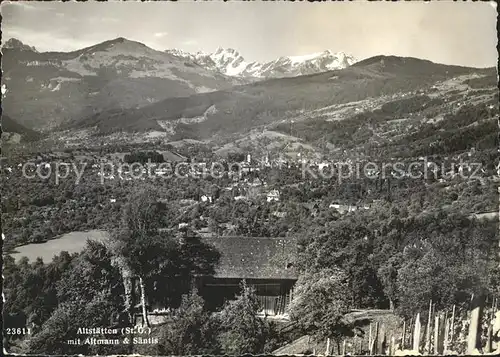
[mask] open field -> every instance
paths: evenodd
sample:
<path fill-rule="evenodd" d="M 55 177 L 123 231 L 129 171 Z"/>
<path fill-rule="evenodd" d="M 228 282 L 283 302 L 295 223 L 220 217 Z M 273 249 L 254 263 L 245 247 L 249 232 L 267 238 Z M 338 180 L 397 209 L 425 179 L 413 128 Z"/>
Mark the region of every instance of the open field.
<path fill-rule="evenodd" d="M 69 254 L 77 253 L 83 250 L 88 240 L 104 241 L 108 236 L 107 232 L 100 230 L 90 230 L 92 231 L 80 232 L 73 232 L 65 234 L 58 238 L 50 240 L 44 243 L 30 244 L 19 247 L 16 248 L 16 253 L 11 254 L 14 259 L 18 261 L 23 257 L 27 257 L 30 261 L 34 261 L 39 257 L 43 259 L 43 261 L 47 263 L 51 261 L 53 257 L 66 250 Z"/>

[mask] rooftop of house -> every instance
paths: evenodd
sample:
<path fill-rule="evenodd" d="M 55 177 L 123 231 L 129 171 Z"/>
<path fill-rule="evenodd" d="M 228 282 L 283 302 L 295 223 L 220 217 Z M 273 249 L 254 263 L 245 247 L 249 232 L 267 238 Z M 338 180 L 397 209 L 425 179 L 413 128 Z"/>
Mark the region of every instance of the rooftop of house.
<path fill-rule="evenodd" d="M 186 157 L 172 151 L 167 150 L 165 151 L 161 151 L 159 152 L 163 157 L 166 162 L 184 162 L 187 160 Z"/>
<path fill-rule="evenodd" d="M 215 247 L 221 255 L 220 261 L 216 271 L 215 278 L 272 279 L 297 279 L 297 273 L 293 266 L 294 259 L 296 248 L 296 240 L 291 238 L 249 237 L 233 236 L 220 236 L 216 237 L 204 237 L 203 241 Z"/>

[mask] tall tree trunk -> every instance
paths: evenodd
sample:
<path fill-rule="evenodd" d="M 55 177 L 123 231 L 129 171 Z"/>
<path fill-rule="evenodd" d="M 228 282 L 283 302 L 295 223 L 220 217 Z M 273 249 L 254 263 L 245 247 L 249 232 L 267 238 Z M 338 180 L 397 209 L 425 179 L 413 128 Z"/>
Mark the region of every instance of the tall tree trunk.
<path fill-rule="evenodd" d="M 149 327 L 149 323 L 147 315 L 146 304 L 146 298 L 145 285 L 143 280 L 142 277 L 139 277 L 139 281 L 141 293 L 141 305 L 143 317 L 143 325 L 145 325 L 148 327 Z"/>
<path fill-rule="evenodd" d="M 124 300 L 125 310 L 127 314 L 130 325 L 134 323 L 133 318 L 133 287 L 131 278 L 126 274 L 122 271 L 122 279 L 124 287 L 125 298 Z"/>

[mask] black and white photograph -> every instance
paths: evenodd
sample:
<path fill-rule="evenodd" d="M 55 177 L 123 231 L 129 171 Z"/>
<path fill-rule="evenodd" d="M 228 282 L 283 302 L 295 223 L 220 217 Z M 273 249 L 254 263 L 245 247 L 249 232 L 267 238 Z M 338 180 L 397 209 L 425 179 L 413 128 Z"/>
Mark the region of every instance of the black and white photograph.
<path fill-rule="evenodd" d="M 4 353 L 14 355 L 133 355 L 137 356 L 242 355 L 352 356 L 371 355 L 500 355 L 499 116 L 497 5 L 495 1 L 183 1 L 2 1 L 1 6 L 1 153 L 0 158 Z"/>

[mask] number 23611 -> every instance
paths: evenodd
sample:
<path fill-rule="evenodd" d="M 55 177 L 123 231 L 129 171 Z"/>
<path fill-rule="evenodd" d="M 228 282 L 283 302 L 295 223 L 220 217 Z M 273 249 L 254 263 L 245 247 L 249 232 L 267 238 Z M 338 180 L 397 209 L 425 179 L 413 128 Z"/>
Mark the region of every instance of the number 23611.
<path fill-rule="evenodd" d="M 5 331 L 7 335 L 22 335 L 31 334 L 31 329 L 29 328 L 6 328 Z"/>

